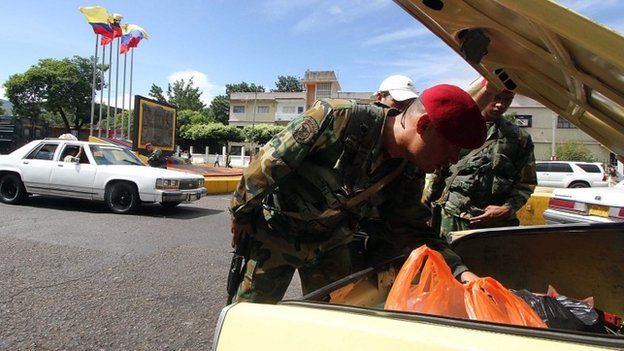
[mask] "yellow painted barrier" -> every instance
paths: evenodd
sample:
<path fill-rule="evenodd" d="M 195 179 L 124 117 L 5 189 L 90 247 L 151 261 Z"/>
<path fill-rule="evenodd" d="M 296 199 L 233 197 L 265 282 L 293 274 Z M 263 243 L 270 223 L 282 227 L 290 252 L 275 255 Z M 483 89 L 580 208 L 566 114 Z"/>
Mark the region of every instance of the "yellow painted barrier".
<path fill-rule="evenodd" d="M 546 223 L 543 217 L 543 212 L 547 209 L 549 200 L 553 189 L 545 187 L 537 187 L 532 195 L 524 206 L 516 213 L 521 225 L 544 225 Z"/>
<path fill-rule="evenodd" d="M 226 177 L 205 177 L 205 181 L 204 186 L 209 194 L 218 194 L 233 193 L 235 190 L 241 178 L 240 176 L 230 176 Z"/>

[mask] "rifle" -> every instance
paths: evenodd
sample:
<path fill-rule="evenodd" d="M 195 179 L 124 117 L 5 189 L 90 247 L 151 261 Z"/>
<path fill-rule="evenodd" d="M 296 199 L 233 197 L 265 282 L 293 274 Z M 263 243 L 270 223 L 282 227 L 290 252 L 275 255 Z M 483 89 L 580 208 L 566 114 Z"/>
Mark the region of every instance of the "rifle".
<path fill-rule="evenodd" d="M 240 284 L 244 276 L 246 263 L 248 262 L 251 249 L 251 240 L 250 236 L 246 234 L 242 234 L 237 243 L 234 249 L 227 281 L 227 290 L 228 296 L 227 301 L 227 305 L 231 304 L 233 299 L 236 295 Z"/>

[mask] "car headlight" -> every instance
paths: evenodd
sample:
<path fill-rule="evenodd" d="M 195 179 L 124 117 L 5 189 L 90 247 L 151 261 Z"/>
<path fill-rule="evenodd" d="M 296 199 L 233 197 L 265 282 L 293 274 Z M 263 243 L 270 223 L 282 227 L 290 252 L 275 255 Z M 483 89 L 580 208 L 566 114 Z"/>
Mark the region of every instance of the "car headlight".
<path fill-rule="evenodd" d="M 167 190 L 178 190 L 180 182 L 176 179 L 172 179 L 158 178 L 155 185 L 156 189 Z"/>

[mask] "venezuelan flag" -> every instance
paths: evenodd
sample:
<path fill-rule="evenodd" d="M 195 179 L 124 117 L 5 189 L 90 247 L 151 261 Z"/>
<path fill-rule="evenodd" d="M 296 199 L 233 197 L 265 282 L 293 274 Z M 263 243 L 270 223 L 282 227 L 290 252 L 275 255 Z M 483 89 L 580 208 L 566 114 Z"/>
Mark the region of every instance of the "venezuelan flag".
<path fill-rule="evenodd" d="M 104 7 L 98 6 L 91 6 L 89 7 L 79 7 L 80 12 L 82 12 L 93 29 L 95 33 L 107 37 L 112 37 L 114 34 L 114 30 L 109 21 L 109 15 L 107 11 Z"/>
<path fill-rule="evenodd" d="M 137 47 L 139 43 L 142 39 L 150 39 L 147 33 L 144 29 L 137 25 L 131 24 L 126 24 L 122 26 L 123 34 L 121 38 L 121 43 L 120 54 L 126 53 L 130 48 Z"/>

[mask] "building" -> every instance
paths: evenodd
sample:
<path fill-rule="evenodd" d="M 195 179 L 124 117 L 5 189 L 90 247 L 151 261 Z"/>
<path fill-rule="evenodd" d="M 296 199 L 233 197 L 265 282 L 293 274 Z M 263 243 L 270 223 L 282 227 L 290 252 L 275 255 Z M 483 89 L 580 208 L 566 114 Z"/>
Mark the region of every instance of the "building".
<path fill-rule="evenodd" d="M 242 128 L 249 125 L 266 124 L 286 125 L 294 118 L 311 106 L 314 101 L 321 98 L 330 98 L 353 99 L 371 101 L 372 92 L 342 92 L 334 71 L 313 71 L 307 70 L 302 81 L 304 92 L 254 92 L 232 93 L 230 97 L 230 111 L 229 124 Z"/>
<path fill-rule="evenodd" d="M 313 102 L 321 98 L 331 98 L 356 99 L 371 102 L 373 92 L 343 92 L 334 71 L 313 71 L 307 70 L 302 80 L 304 91 L 298 92 L 232 93 L 230 97 L 230 113 L 229 124 L 242 128 L 249 125 L 266 124 L 286 125 L 294 118 L 310 107 Z M 553 138 L 556 145 L 571 141 L 580 143 L 589 149 L 599 161 L 615 163 L 610 151 L 564 118 L 560 117 L 540 103 L 524 96 L 516 95 L 507 113 L 516 113 L 518 124 L 522 127 L 531 135 L 535 146 L 535 156 L 537 160 L 549 160 L 553 154 Z"/>
<path fill-rule="evenodd" d="M 524 128 L 531 135 L 535 148 L 535 156 L 536 160 L 550 160 L 553 153 L 553 138 L 555 147 L 557 145 L 572 141 L 582 144 L 601 162 L 613 162 L 610 151 L 603 146 L 586 133 L 577 128 L 570 122 L 548 109 L 540 103 L 525 96 L 516 95 L 507 113 L 515 113 L 519 125 Z"/>

